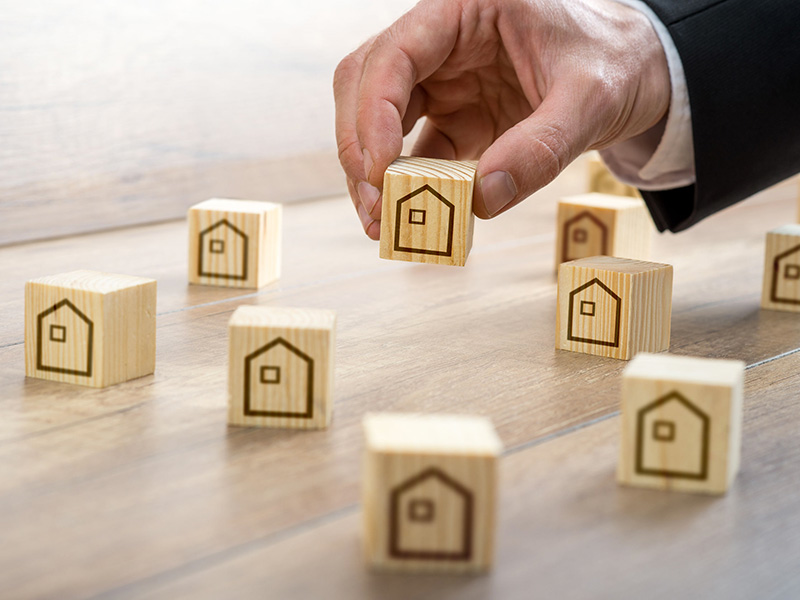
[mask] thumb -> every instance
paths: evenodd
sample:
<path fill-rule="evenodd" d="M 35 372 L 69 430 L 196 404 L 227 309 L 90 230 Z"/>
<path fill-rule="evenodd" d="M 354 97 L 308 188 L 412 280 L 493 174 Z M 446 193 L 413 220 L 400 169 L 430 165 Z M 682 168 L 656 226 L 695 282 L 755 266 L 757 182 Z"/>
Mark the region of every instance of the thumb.
<path fill-rule="evenodd" d="M 478 164 L 473 206 L 475 215 L 484 219 L 493 217 L 507 210 L 550 182 L 573 160 L 589 147 L 594 133 L 590 115 L 584 115 L 573 94 L 560 93 L 553 89 L 531 116 L 505 132 L 485 151 Z"/>

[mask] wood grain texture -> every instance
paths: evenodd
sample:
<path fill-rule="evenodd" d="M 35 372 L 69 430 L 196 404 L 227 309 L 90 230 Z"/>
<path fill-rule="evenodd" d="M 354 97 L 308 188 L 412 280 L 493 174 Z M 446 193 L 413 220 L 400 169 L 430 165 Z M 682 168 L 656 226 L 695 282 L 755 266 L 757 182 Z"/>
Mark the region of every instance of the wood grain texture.
<path fill-rule="evenodd" d="M 240 306 L 229 319 L 228 424 L 300 429 L 318 429 L 328 427 L 332 418 L 334 399 L 335 332 L 336 316 L 333 311 L 292 308 L 279 308 Z"/>
<path fill-rule="evenodd" d="M 25 367 L 27 376 L 94 387 L 105 387 L 153 373 L 156 359 L 156 281 L 145 278 L 80 270 L 28 281 L 25 287 Z"/>
<path fill-rule="evenodd" d="M 473 243 L 474 218 L 472 202 L 476 163 L 412 157 L 400 157 L 392 163 L 386 171 L 383 183 L 380 246 L 380 258 L 445 265 L 464 266 Z"/>
<path fill-rule="evenodd" d="M 792 312 L 800 312 L 800 224 L 787 224 L 767 232 L 764 256 L 764 272 L 761 304 L 762 308 Z"/>
<path fill-rule="evenodd" d="M 558 304 L 556 318 L 556 348 L 627 360 L 639 352 L 659 352 L 669 348 L 671 322 L 673 270 L 671 265 L 603 256 L 597 256 L 563 263 L 559 266 L 558 283 Z"/>
<path fill-rule="evenodd" d="M 496 497 L 497 493 L 496 466 L 502 445 L 489 420 L 481 417 L 448 415 L 394 414 L 372 414 L 364 418 L 365 448 L 362 490 L 364 513 L 363 538 L 367 563 L 376 568 L 408 572 L 441 572 L 464 573 L 489 570 L 493 562 Z"/>

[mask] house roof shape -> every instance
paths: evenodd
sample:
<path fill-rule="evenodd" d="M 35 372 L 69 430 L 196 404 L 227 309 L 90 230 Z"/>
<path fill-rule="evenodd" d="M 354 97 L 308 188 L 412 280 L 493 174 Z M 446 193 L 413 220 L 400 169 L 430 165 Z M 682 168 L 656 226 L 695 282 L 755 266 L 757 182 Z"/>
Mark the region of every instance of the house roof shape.
<path fill-rule="evenodd" d="M 778 287 L 780 272 L 780 263 L 791 255 L 800 253 L 800 245 L 797 245 L 775 256 L 773 263 L 773 273 L 772 277 L 770 299 L 772 302 L 789 304 L 800 304 L 800 298 L 787 298 L 778 296 Z"/>
<path fill-rule="evenodd" d="M 93 322 L 68 299 L 63 299 L 41 313 L 37 317 L 37 341 L 36 345 L 37 365 L 37 370 L 90 377 L 92 376 L 93 356 L 94 343 L 93 334 L 93 330 L 94 326 Z M 44 364 L 43 353 L 43 322 L 46 317 L 59 311 L 65 307 L 71 311 L 87 325 L 87 365 L 85 370 L 71 369 Z"/>
<path fill-rule="evenodd" d="M 431 467 L 408 479 L 391 490 L 390 497 L 390 514 L 389 553 L 391 557 L 422 560 L 470 560 L 472 553 L 472 547 L 473 495 L 471 491 L 436 467 Z M 431 478 L 435 478 L 462 498 L 464 502 L 463 537 L 463 544 L 459 552 L 435 551 L 425 551 L 403 550 L 400 546 L 400 522 L 402 518 L 400 510 L 400 500 L 403 495 Z"/>
<path fill-rule="evenodd" d="M 671 477 L 688 479 L 705 480 L 708 475 L 708 469 L 710 445 L 710 420 L 707 414 L 692 403 L 685 397 L 677 391 L 672 391 L 640 409 L 637 413 L 635 472 L 639 474 Z M 645 418 L 652 411 L 670 402 L 679 402 L 682 406 L 699 419 L 702 425 L 702 434 L 701 457 L 700 461 L 701 469 L 699 473 L 695 473 L 683 471 L 673 471 L 666 469 L 649 469 L 644 466 Z"/>
<path fill-rule="evenodd" d="M 601 255 L 606 255 L 608 250 L 607 247 L 607 226 L 588 210 L 584 210 L 564 222 L 562 234 L 562 256 L 564 261 L 571 260 L 568 256 L 569 238 L 569 233 L 571 226 L 575 224 L 579 221 L 587 218 L 599 227 L 602 233 Z"/>
<path fill-rule="evenodd" d="M 280 336 L 245 357 L 244 390 L 244 415 L 249 416 L 306 418 L 309 419 L 313 418 L 313 390 L 314 362 L 312 358 L 290 343 Z M 290 411 L 262 411 L 253 409 L 251 405 L 251 396 L 250 392 L 251 380 L 253 374 L 252 363 L 258 357 L 276 347 L 282 347 L 305 362 L 307 366 L 307 376 L 306 380 L 307 390 L 304 412 Z"/>
<path fill-rule="evenodd" d="M 621 298 L 596 277 L 570 292 L 569 297 L 567 332 L 567 337 L 569 341 L 575 341 L 613 347 L 618 347 L 620 342 L 621 314 Z M 574 314 L 574 299 L 576 295 L 594 285 L 598 286 L 611 297 L 615 304 L 615 332 L 613 341 L 603 340 L 598 340 L 576 336 L 572 334 Z"/>
<path fill-rule="evenodd" d="M 249 237 L 240 229 L 225 218 L 223 218 L 200 232 L 199 237 L 198 268 L 198 275 L 204 277 L 208 277 L 237 280 L 246 280 L 248 271 L 248 251 Z M 204 239 L 215 230 L 222 227 L 230 229 L 233 233 L 241 238 L 243 242 L 242 261 L 242 273 L 217 273 L 204 271 L 203 266 L 204 256 L 206 251 Z"/>
<path fill-rule="evenodd" d="M 396 208 L 395 221 L 394 244 L 394 251 L 401 251 L 422 254 L 442 256 L 452 256 L 455 216 L 455 206 L 437 191 L 427 184 L 425 184 L 398 200 Z M 401 246 L 400 241 L 400 237 L 402 217 L 402 210 L 403 204 L 424 192 L 428 192 L 448 208 L 447 243 L 446 250 L 432 250 L 424 248 L 417 248 Z"/>

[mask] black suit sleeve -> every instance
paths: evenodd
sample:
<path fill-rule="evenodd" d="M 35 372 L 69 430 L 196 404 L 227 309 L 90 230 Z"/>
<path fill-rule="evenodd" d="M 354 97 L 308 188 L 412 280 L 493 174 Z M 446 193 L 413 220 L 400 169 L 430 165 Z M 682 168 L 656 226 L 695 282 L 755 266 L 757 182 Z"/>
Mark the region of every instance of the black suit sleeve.
<path fill-rule="evenodd" d="M 696 184 L 666 191 L 641 191 L 658 228 L 679 231 L 718 211 L 800 171 L 800 0 L 644 0 L 667 27 L 681 58 L 686 78 L 691 109 L 695 157 Z"/>

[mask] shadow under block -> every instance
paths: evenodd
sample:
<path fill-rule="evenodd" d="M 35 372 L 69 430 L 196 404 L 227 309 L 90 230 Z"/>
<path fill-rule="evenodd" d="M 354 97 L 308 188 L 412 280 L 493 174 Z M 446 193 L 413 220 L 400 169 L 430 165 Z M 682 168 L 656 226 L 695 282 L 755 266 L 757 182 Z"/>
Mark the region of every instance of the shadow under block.
<path fill-rule="evenodd" d="M 282 205 L 276 203 L 244 200 L 211 199 L 193 206 L 188 210 L 189 233 L 189 254 L 188 277 L 190 283 L 231 287 L 260 288 L 280 278 L 281 258 Z"/>
<path fill-rule="evenodd" d="M 383 185 L 380 245 L 380 258 L 458 266 L 464 266 L 472 245 L 474 224 L 472 198 L 476 168 L 475 163 L 413 157 L 400 157 L 391 164 L 385 173 Z"/>
<path fill-rule="evenodd" d="M 670 355 L 639 354 L 623 371 L 620 452 L 617 473 L 618 481 L 624 484 L 668 490 L 717 494 L 725 493 L 734 479 L 739 468 L 742 425 L 744 363 L 740 361 L 712 359 Z"/>
<path fill-rule="evenodd" d="M 641 198 L 641 196 L 636 188 L 618 180 L 608 168 L 597 153 L 592 153 L 587 162 L 588 166 L 588 191 L 594 193 L 598 193 L 635 198 Z"/>
<path fill-rule="evenodd" d="M 671 265 L 603 256 L 597 256 L 560 264 L 558 275 L 558 302 L 556 321 L 556 348 L 614 358 L 628 360 L 639 352 L 659 352 L 669 349 L 670 334 L 673 269 Z"/>
<path fill-rule="evenodd" d="M 364 545 L 367 562 L 374 567 L 393 570 L 427 572 L 471 572 L 488 570 L 492 565 L 494 553 L 497 465 L 502 445 L 490 421 L 484 417 L 450 415 L 391 414 L 367 414 L 363 422 L 366 441 L 362 482 L 364 521 Z"/>
<path fill-rule="evenodd" d="M 153 373 L 155 368 L 156 328 L 156 280 L 83 270 L 29 280 L 25 287 L 25 359 L 27 376 L 94 387 L 105 387 Z"/>
<path fill-rule="evenodd" d="M 649 258 L 653 225 L 646 207 L 641 198 L 630 198 L 605 194 L 593 193 L 567 197 L 560 200 L 558 205 L 556 237 L 556 267 L 563 262 L 600 255 L 631 258 L 645 260 Z"/>
<path fill-rule="evenodd" d="M 766 238 L 764 273 L 761 304 L 761 308 L 794 312 L 800 312 L 800 224 L 788 224 L 768 232 Z"/>
<path fill-rule="evenodd" d="M 336 314 L 329 310 L 251 306 L 239 306 L 229 321 L 229 411 L 228 422 L 233 425 L 259 426 L 281 428 L 315 429 L 326 428 L 331 421 L 333 405 L 335 334 Z"/>

